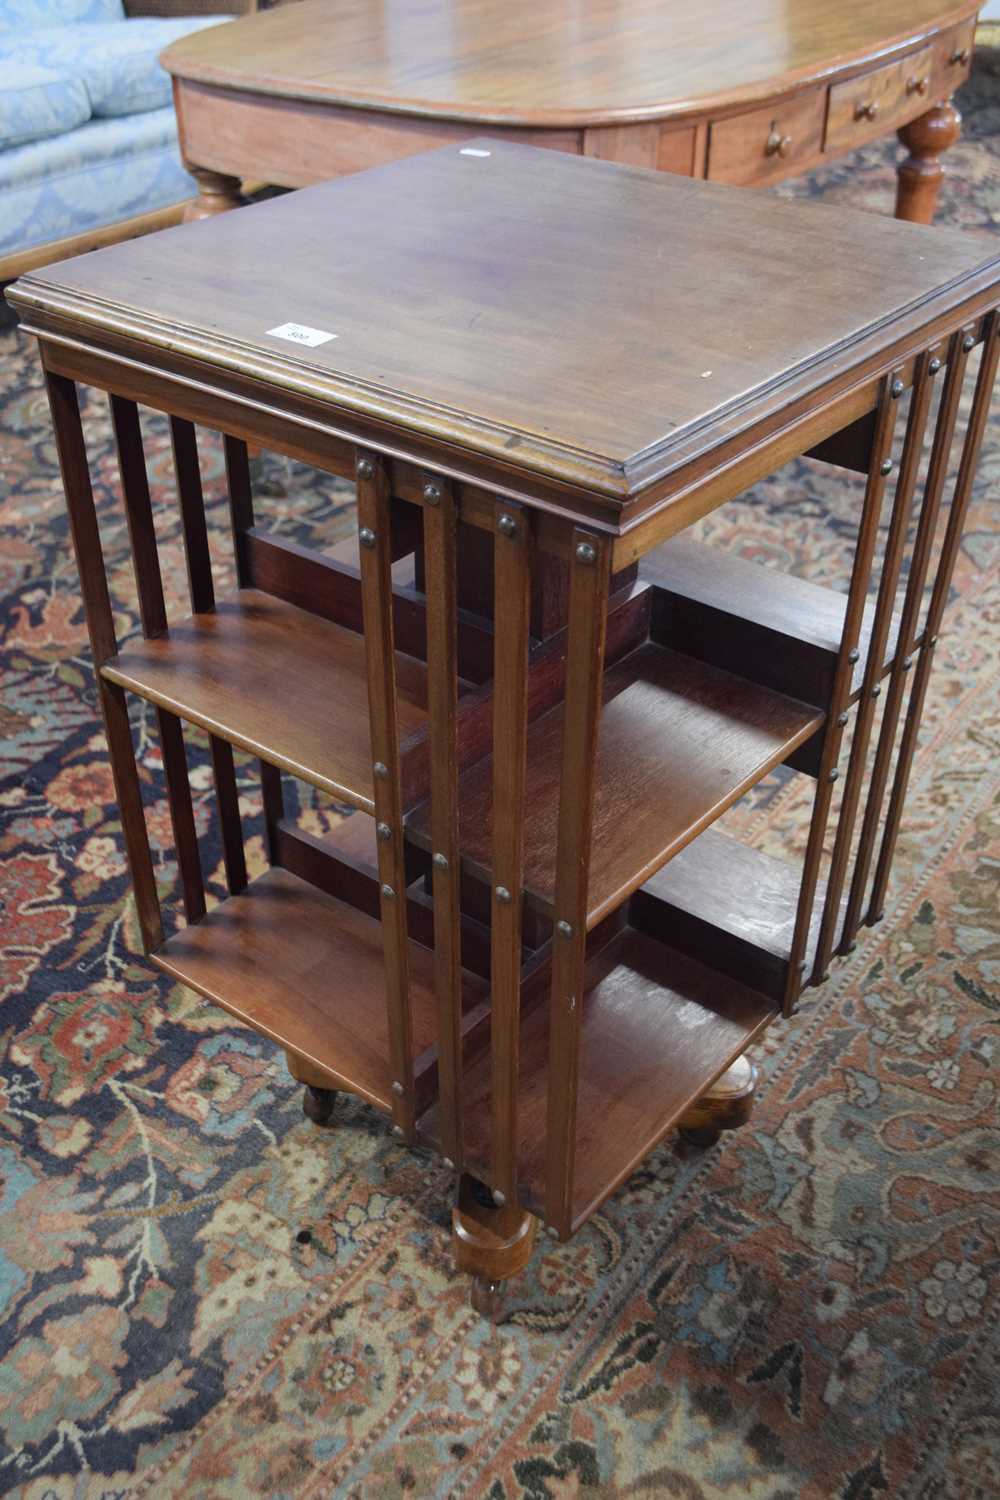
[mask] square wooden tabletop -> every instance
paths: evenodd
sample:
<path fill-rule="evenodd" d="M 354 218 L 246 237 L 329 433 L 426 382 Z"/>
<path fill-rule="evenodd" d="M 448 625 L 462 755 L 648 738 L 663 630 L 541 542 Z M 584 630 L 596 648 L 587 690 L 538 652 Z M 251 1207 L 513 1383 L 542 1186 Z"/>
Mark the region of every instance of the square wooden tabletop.
<path fill-rule="evenodd" d="M 698 439 L 705 447 L 790 389 L 821 387 L 879 338 L 889 345 L 901 329 L 916 329 L 1000 279 L 1000 255 L 990 239 L 481 138 L 54 265 L 18 283 L 13 299 L 25 309 L 52 310 L 93 343 L 124 330 L 154 362 L 179 348 L 217 368 L 308 391 L 336 405 L 556 475 L 625 497 L 654 456 L 661 469 Z"/>

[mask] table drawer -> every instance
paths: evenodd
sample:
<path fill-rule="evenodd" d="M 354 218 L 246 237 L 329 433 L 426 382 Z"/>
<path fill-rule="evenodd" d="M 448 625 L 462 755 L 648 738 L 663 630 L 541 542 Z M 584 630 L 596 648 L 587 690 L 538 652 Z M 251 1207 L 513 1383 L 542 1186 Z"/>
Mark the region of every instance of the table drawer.
<path fill-rule="evenodd" d="M 927 47 L 896 62 L 831 87 L 825 144 L 826 151 L 844 151 L 879 137 L 925 112 L 934 104 L 933 91 L 934 50 Z"/>
<path fill-rule="evenodd" d="M 946 33 L 934 44 L 933 83 L 936 98 L 946 98 L 965 81 L 970 72 L 974 47 L 976 23 L 972 20 Z"/>
<path fill-rule="evenodd" d="M 826 91 L 815 89 L 809 92 L 755 111 L 711 123 L 707 177 L 712 180 L 738 185 L 748 185 L 776 181 L 813 163 L 821 151 Z"/>

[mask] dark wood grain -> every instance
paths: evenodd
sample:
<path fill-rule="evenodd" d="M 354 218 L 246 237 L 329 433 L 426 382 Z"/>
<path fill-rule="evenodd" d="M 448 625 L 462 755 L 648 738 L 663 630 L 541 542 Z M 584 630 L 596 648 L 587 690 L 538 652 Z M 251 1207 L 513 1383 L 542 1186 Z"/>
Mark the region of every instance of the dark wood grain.
<path fill-rule="evenodd" d="M 196 614 L 211 611 L 214 607 L 215 597 L 195 428 L 192 423 L 177 417 L 170 417 L 172 448 L 183 533 L 192 612 Z"/>
<path fill-rule="evenodd" d="M 243 587 L 249 586 L 252 581 L 248 557 L 247 532 L 254 526 L 254 515 L 247 445 L 238 438 L 224 433 L 224 451 L 229 508 L 238 584 Z"/>

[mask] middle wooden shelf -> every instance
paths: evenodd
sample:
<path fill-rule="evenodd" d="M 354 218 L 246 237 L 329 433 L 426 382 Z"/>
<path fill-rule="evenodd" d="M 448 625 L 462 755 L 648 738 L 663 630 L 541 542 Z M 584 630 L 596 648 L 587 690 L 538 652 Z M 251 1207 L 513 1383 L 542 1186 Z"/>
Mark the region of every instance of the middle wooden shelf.
<path fill-rule="evenodd" d="M 651 641 L 609 669 L 604 678 L 604 705 L 599 732 L 587 922 L 588 931 L 610 914 L 684 846 L 820 728 L 825 717 L 820 710 Z M 551 917 L 555 884 L 563 709 L 559 704 L 533 721 L 528 730 L 524 863 L 525 901 Z M 492 856 L 492 758 L 485 758 L 460 776 L 458 794 L 462 864 L 476 877 L 490 883 Z M 430 806 L 424 801 L 407 819 L 407 834 L 419 847 L 430 848 Z"/>

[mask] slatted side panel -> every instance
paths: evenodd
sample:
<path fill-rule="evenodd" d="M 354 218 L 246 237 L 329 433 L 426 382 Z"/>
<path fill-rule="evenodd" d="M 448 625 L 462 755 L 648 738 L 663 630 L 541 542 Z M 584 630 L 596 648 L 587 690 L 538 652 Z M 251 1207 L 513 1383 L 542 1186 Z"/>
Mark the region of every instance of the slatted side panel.
<path fill-rule="evenodd" d="M 93 658 L 97 672 L 98 695 L 108 741 L 110 758 L 143 944 L 146 952 L 155 951 L 163 941 L 162 922 L 124 692 L 100 676 L 100 667 L 117 655 L 117 643 L 75 383 L 71 379 L 47 372 L 47 389 Z"/>
<path fill-rule="evenodd" d="M 504 503 L 495 507 L 494 586 L 495 656 L 493 707 L 493 869 L 491 965 L 492 1146 L 493 1191 L 499 1203 L 517 1200 L 518 1104 L 524 792 L 526 775 L 527 715 L 527 659 L 529 642 L 532 535 L 528 517 L 515 505 Z"/>
<path fill-rule="evenodd" d="M 427 655 L 431 761 L 432 878 L 434 907 L 434 971 L 438 1028 L 438 1104 L 443 1155 L 459 1168 L 463 1158 L 461 1119 L 461 1029 L 462 1013 L 459 820 L 457 791 L 458 763 L 456 728 L 458 689 L 457 650 L 456 506 L 452 487 L 447 480 L 432 478 L 423 488 L 423 549 L 427 611 Z"/>
<path fill-rule="evenodd" d="M 916 665 L 876 869 L 868 909 L 868 921 L 876 921 L 882 915 L 888 879 L 903 810 L 929 676 L 966 517 L 985 427 L 993 394 L 1000 351 L 1000 313 L 993 312 L 983 325 L 983 345 L 970 416 L 965 432 L 958 473 L 924 629 L 923 642 Z M 963 352 L 969 353 L 970 333 L 963 338 Z"/>
<path fill-rule="evenodd" d="M 857 660 L 861 621 L 870 578 L 878 528 L 899 402 L 892 395 L 891 379 L 886 378 L 881 385 L 863 506 L 818 775 L 789 964 L 783 1011 L 789 1015 L 798 997 L 808 965 L 805 957 L 832 798 L 833 784 L 839 776 L 838 765 L 848 710 L 854 664 Z M 823 976 L 813 967 L 813 983 Z"/>
<path fill-rule="evenodd" d="M 390 493 L 387 467 L 383 458 L 358 450 L 356 471 L 364 636 L 365 640 L 380 888 L 380 910 L 385 958 L 387 1019 L 389 1032 L 394 1128 L 408 1140 L 413 1138 L 415 1112 L 412 1033 L 408 980 L 408 945 L 404 850 L 391 581 Z"/>
<path fill-rule="evenodd" d="M 546 1221 L 563 1238 L 572 1233 L 577 1100 L 587 928 L 587 900 L 599 718 L 601 709 L 608 592 L 612 551 L 607 539 L 576 528 L 572 536 L 566 685 L 560 779 L 551 997 L 550 1001 L 546 1176 Z"/>

